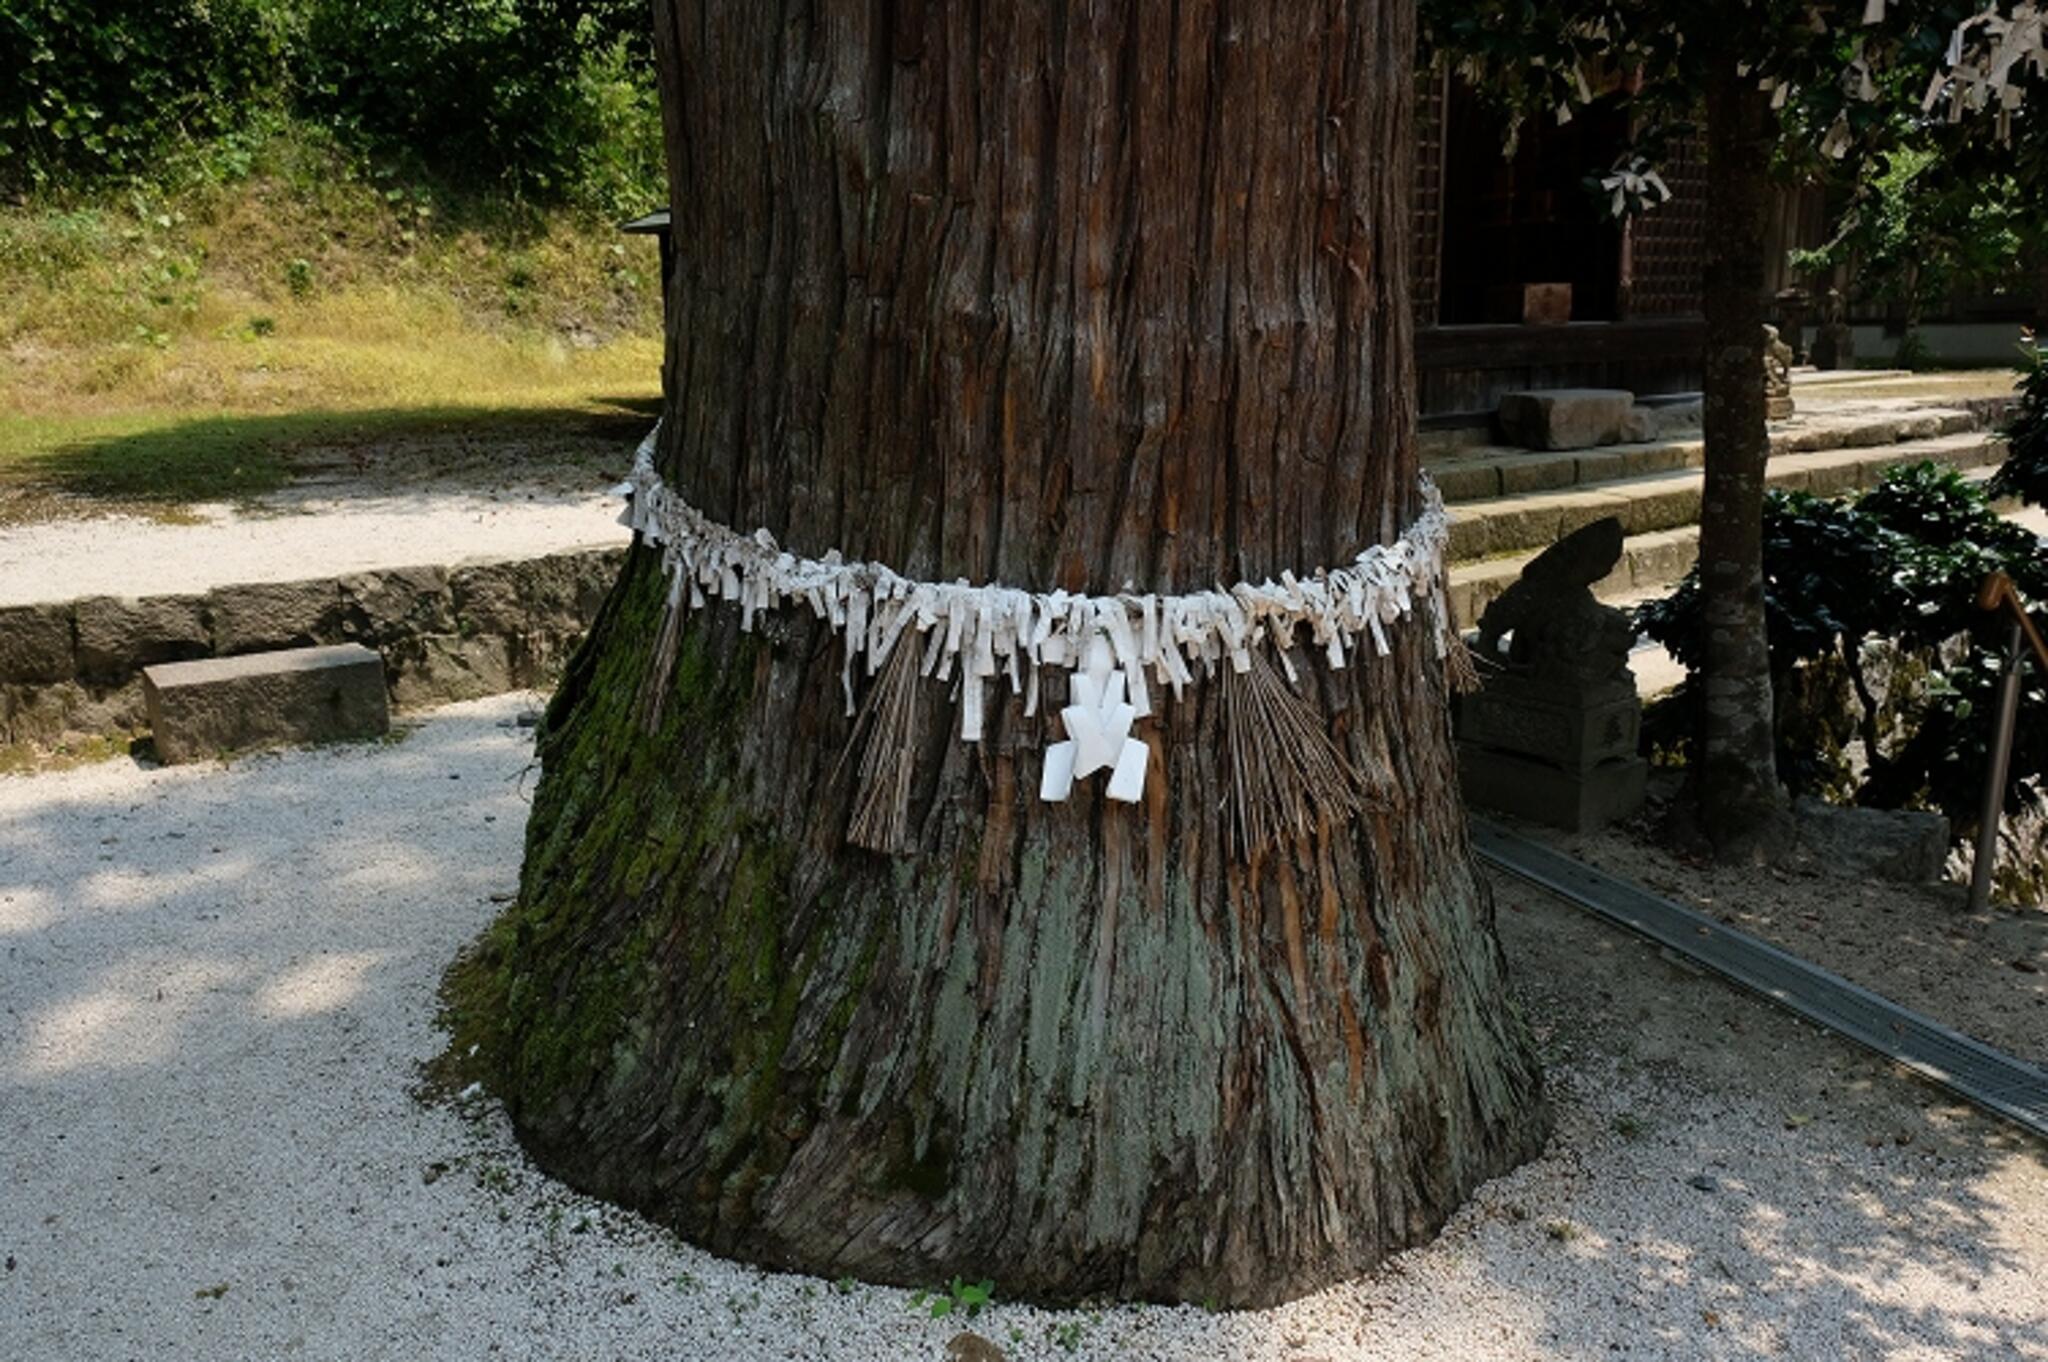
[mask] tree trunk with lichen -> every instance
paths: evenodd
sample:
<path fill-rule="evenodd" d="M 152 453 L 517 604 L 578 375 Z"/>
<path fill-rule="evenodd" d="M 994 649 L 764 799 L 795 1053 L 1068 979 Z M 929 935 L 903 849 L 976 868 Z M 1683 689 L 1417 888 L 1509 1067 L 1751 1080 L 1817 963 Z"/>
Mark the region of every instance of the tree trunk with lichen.
<path fill-rule="evenodd" d="M 1395 627 L 1392 656 L 1302 669 L 1306 700 L 1355 763 L 1376 773 L 1373 808 L 1240 859 L 1226 827 L 1221 679 L 1198 683 L 1138 728 L 1154 757 L 1144 801 L 1109 804 L 1095 781 L 1058 805 L 1037 800 L 1038 769 L 1059 722 L 996 690 L 984 741 L 964 744 L 946 687 L 925 681 L 907 855 L 852 848 L 839 640 L 807 611 L 764 615 L 744 634 L 731 606 L 689 615 L 653 733 L 638 710 L 665 592 L 656 553 L 637 548 L 548 714 L 520 896 L 456 979 L 458 1046 L 476 1041 L 524 1139 L 543 1167 L 725 1253 L 772 1265 L 910 1284 L 988 1275 L 1006 1295 L 1274 1302 L 1359 1270 L 1429 1236 L 1475 1185 L 1533 1153 L 1544 1134 L 1537 1073 L 1465 841 L 1438 659 L 1422 624 Z M 1339 562 L 1398 532 L 1417 509 L 1406 250 L 1413 17 L 1403 0 L 1253 8 L 823 1 L 803 11 L 656 3 L 677 242 L 660 472 L 709 515 L 817 556 L 832 546 L 914 576 L 1076 589 L 1186 589 Z"/>
<path fill-rule="evenodd" d="M 1707 259 L 1703 293 L 1706 329 L 1703 403 L 1705 459 L 1699 562 L 1706 640 L 1702 671 L 1700 751 L 1694 793 L 1700 829 L 1719 855 L 1730 860 L 1770 858 L 1789 837 L 1789 813 L 1775 768 L 1774 717 L 1762 560 L 1762 519 L 1769 451 L 1764 373 L 1764 276 L 1770 164 L 1775 123 L 1768 96 L 1728 58 L 1708 80 L 1704 98 L 1708 146 Z"/>

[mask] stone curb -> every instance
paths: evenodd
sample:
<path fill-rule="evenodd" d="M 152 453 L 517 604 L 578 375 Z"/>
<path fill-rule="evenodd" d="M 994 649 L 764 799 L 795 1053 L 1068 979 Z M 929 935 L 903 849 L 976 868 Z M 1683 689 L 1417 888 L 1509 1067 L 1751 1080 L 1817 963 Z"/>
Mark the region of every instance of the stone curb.
<path fill-rule="evenodd" d="M 287 582 L 225 585 L 197 595 L 80 598 L 72 601 L 0 607 L 0 743 L 47 742 L 68 731 L 102 732 L 141 728 L 146 722 L 140 669 L 149 665 L 318 645 L 361 643 L 382 655 L 392 704 L 402 710 L 550 684 L 596 613 L 624 561 L 625 548 L 606 546 L 523 559 L 469 560 L 452 566 L 422 565 Z"/>

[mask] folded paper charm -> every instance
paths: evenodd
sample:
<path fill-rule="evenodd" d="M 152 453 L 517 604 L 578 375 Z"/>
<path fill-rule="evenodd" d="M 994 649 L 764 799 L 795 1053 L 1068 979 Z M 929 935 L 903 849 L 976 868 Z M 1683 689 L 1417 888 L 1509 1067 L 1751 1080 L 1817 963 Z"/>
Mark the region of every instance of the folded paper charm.
<path fill-rule="evenodd" d="M 1070 702 L 1060 713 L 1069 738 L 1048 747 L 1041 782 L 1041 798 L 1052 803 L 1066 800 L 1075 781 L 1105 769 L 1111 771 L 1107 795 L 1122 802 L 1135 802 L 1142 796 L 1149 755 L 1148 745 L 1129 736 L 1136 708 L 1126 700 L 1126 678 L 1121 671 L 1111 672 L 1105 682 L 1084 670 L 1070 675 Z"/>

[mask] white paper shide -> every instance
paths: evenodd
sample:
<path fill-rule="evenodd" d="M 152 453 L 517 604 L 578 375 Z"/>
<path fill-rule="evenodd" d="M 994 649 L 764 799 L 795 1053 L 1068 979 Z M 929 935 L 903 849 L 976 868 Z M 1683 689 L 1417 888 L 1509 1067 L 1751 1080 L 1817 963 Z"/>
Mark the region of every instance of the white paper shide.
<path fill-rule="evenodd" d="M 1142 797 L 1150 748 L 1130 730 L 1153 712 L 1153 684 L 1179 697 L 1196 676 L 1249 670 L 1254 649 L 1270 643 L 1289 678 L 1297 671 L 1289 653 L 1298 645 L 1316 648 L 1331 668 L 1341 669 L 1364 638 L 1382 656 L 1390 651 L 1387 627 L 1425 610 L 1440 659 L 1455 641 L 1444 591 L 1448 515 L 1426 474 L 1422 480 L 1423 511 L 1397 541 L 1367 547 L 1348 565 L 1185 594 L 1036 592 L 998 584 L 912 581 L 882 564 L 846 562 L 836 550 L 814 559 L 785 551 L 765 528 L 746 535 L 710 520 L 664 483 L 653 466 L 655 434 L 649 433 L 619 494 L 630 500 L 619 520 L 662 551 L 671 609 L 696 608 L 715 598 L 739 605 L 742 629 L 751 629 L 755 613 L 801 602 L 830 623 L 845 643 L 842 678 L 849 715 L 855 711 L 855 670 L 874 675 L 900 645 L 920 648 L 919 673 L 955 687 L 963 742 L 982 739 L 990 686 L 1001 681 L 1023 697 L 1026 716 L 1038 713 L 1041 668 L 1068 672 L 1068 704 L 1060 711 L 1067 738 L 1048 746 L 1040 793 L 1046 800 L 1065 800 L 1076 782 L 1107 770 L 1109 798 L 1130 803 Z"/>

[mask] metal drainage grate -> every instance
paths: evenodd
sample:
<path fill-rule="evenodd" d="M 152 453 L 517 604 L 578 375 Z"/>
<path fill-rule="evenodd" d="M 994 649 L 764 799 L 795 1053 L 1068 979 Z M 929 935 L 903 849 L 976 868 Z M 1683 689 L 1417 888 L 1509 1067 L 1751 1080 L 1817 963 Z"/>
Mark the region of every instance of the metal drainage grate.
<path fill-rule="evenodd" d="M 1965 1098 L 2044 1137 L 2048 1137 L 2048 1073 L 1983 1044 L 1742 931 L 1597 870 L 1476 815 L 1471 820 L 1474 850 L 1487 862 L 1665 946 L 1812 1021 L 1892 1059 Z"/>

